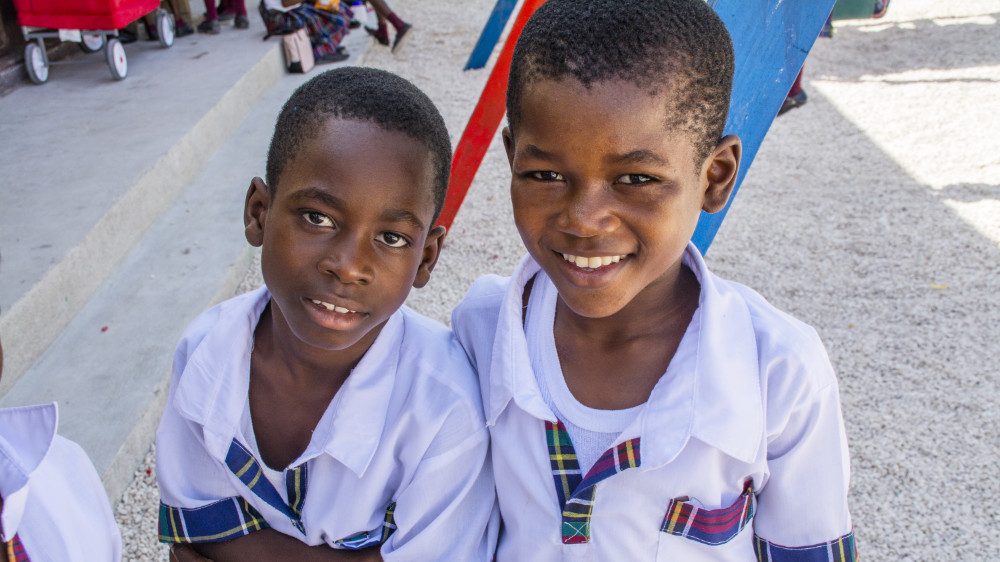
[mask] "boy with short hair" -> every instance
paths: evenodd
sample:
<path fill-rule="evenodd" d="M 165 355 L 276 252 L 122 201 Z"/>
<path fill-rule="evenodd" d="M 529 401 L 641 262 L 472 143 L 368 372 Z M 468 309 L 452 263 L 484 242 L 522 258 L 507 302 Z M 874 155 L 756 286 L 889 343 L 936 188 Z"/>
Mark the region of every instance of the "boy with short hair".
<path fill-rule="evenodd" d="M 722 210 L 736 181 L 742 147 L 737 136 L 723 136 L 734 67 L 730 36 L 716 14 L 702 0 L 549 0 L 529 19 L 515 48 L 510 74 L 504 142 L 512 173 L 511 194 L 516 225 L 528 252 L 510 279 L 490 275 L 477 281 L 453 314 L 452 326 L 480 373 L 502 522 L 497 560 L 855 560 L 852 526 L 847 504 L 848 456 L 835 376 L 816 331 L 772 307 L 754 291 L 712 275 L 691 240 L 701 211 Z"/>
<path fill-rule="evenodd" d="M 197 552 L 216 561 L 258 559 L 485 560 L 492 552 L 485 532 L 493 510 L 494 492 L 487 457 L 488 441 L 475 374 L 450 330 L 402 306 L 410 288 L 426 285 L 445 237 L 445 227 L 433 226 L 444 199 L 450 165 L 451 145 L 442 117 L 427 96 L 404 79 L 377 69 L 348 67 L 320 74 L 296 90 L 280 112 L 269 151 L 266 182 L 254 177 L 247 195 L 244 220 L 248 242 L 262 248 L 261 265 L 266 287 L 220 304 L 193 321 L 177 348 L 169 398 L 157 435 L 157 476 L 161 491 L 160 540 L 192 544 Z"/>

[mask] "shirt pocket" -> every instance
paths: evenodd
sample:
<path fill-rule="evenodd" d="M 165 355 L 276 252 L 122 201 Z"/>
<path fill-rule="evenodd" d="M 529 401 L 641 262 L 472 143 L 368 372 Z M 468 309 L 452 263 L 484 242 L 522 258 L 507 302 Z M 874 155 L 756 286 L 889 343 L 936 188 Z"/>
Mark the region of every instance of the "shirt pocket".
<path fill-rule="evenodd" d="M 753 492 L 752 483 L 748 481 L 745 485 L 742 494 L 730 505 L 715 509 L 706 509 L 694 504 L 686 497 L 678 498 L 670 501 L 660 528 L 657 555 L 657 560 L 672 560 L 685 559 L 682 554 L 695 555 L 710 559 L 737 552 L 752 553 L 752 533 L 744 530 L 751 526 L 756 507 L 756 498 Z"/>

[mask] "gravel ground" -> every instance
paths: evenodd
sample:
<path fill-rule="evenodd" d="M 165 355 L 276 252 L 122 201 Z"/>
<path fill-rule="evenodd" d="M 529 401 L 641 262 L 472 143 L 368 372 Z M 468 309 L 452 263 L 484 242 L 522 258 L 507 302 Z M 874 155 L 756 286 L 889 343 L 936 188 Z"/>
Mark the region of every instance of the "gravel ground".
<path fill-rule="evenodd" d="M 839 376 L 853 468 L 851 502 L 860 554 L 868 560 L 1000 560 L 1000 479 L 996 475 L 1000 457 L 1000 388 L 1000 103 L 1000 0 L 896 0 L 884 20 L 838 22 L 834 39 L 818 41 L 807 62 L 804 85 L 810 102 L 775 121 L 707 258 L 715 272 L 754 287 L 773 303 L 818 328 Z M 395 9 L 416 24 L 413 40 L 394 58 L 384 49 L 372 48 L 361 62 L 401 74 L 418 84 L 438 103 L 456 143 L 485 82 L 487 71 L 460 71 L 493 4 L 493 0 L 394 0 Z M 473 279 L 488 272 L 510 272 L 523 251 L 513 226 L 507 191 L 509 171 L 497 136 L 461 209 L 430 285 L 410 295 L 409 305 L 444 322 Z M 116 510 L 124 534 L 127 560 L 163 560 L 166 551 L 155 543 L 157 493 L 150 454 Z M 256 265 L 249 270 L 241 291 L 261 283 Z"/>

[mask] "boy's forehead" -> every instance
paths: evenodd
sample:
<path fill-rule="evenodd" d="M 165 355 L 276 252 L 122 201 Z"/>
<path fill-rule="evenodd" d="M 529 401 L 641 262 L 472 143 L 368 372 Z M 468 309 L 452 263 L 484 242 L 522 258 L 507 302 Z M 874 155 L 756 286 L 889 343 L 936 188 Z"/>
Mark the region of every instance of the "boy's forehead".
<path fill-rule="evenodd" d="M 421 208 L 428 202 L 433 213 L 435 165 L 433 152 L 421 141 L 401 131 L 391 130 L 371 121 L 330 115 L 314 134 L 304 139 L 283 176 L 304 171 L 334 172 L 343 182 L 338 182 L 343 188 L 364 190 L 370 188 L 369 181 L 374 182 L 384 181 L 398 184 L 405 192 L 420 191 L 426 196 L 419 198 Z M 283 191 L 279 185 L 277 192 Z M 365 182 L 350 181 L 359 179 Z"/>
<path fill-rule="evenodd" d="M 611 109 L 617 109 L 626 104 L 632 112 L 641 112 L 646 119 L 655 119 L 664 125 L 664 130 L 673 129 L 677 124 L 687 122 L 692 116 L 679 114 L 676 90 L 666 81 L 658 83 L 617 78 L 606 79 L 587 84 L 571 76 L 564 76 L 556 78 L 538 78 L 525 84 L 521 96 L 521 119 L 526 108 L 531 107 L 538 111 L 546 112 L 560 108 L 572 113 L 584 106 L 604 105 Z"/>

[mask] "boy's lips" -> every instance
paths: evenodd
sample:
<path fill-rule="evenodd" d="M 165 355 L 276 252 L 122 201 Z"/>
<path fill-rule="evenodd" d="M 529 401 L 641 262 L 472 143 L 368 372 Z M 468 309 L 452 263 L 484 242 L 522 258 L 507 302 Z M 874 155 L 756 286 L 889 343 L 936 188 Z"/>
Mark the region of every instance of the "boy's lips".
<path fill-rule="evenodd" d="M 302 300 L 308 304 L 307 308 L 316 322 L 329 329 L 338 330 L 347 330 L 352 329 L 368 314 L 356 310 L 358 306 L 352 303 L 340 301 L 340 304 L 332 303 L 327 300 L 321 300 L 308 297 Z"/>

